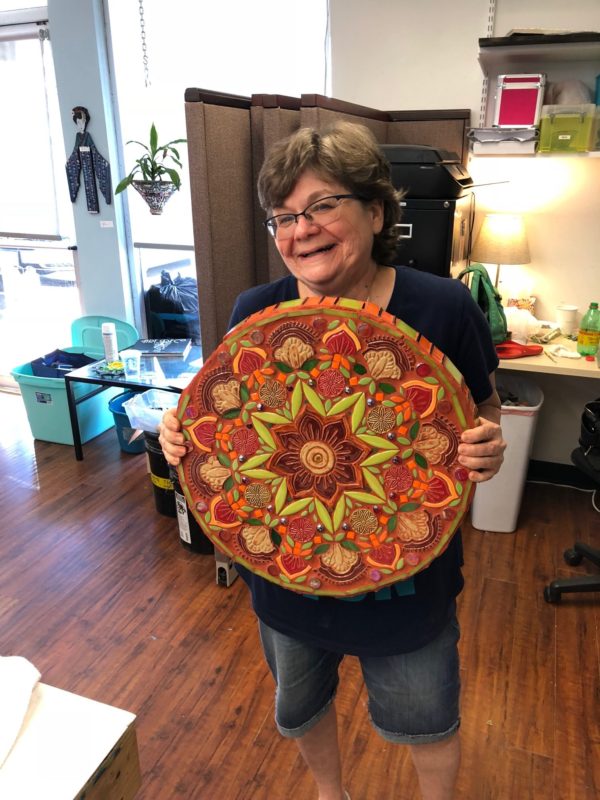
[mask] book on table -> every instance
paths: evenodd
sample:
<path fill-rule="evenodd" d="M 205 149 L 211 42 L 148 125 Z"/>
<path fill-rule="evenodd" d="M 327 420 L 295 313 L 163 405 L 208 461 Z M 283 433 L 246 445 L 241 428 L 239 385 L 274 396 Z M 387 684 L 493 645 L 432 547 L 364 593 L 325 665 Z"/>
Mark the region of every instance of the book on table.
<path fill-rule="evenodd" d="M 189 354 L 192 344 L 192 339 L 175 339 L 166 338 L 162 339 L 141 339 L 134 343 L 129 349 L 139 350 L 144 355 L 148 355 L 160 357 L 175 357 L 184 360 Z"/>

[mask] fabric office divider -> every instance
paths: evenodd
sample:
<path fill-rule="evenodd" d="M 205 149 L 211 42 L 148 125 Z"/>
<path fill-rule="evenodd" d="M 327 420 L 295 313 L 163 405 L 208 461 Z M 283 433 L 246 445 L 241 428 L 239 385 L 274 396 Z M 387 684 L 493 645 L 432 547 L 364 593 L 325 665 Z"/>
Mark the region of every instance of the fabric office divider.
<path fill-rule="evenodd" d="M 254 216 L 253 212 L 254 180 L 252 168 L 249 102 L 246 98 L 245 105 L 225 105 L 202 102 L 186 102 L 186 118 L 196 265 L 198 280 L 200 326 L 203 351 L 207 356 L 217 345 L 226 331 L 232 306 L 239 292 L 254 284 L 256 275 L 253 230 Z"/>
<path fill-rule="evenodd" d="M 302 94 L 301 99 L 301 108 L 300 115 L 301 125 L 321 129 L 326 128 L 342 120 L 363 124 L 371 130 L 377 141 L 383 144 L 387 142 L 387 127 L 389 118 L 387 112 L 383 112 L 347 102 L 312 94 Z"/>
<path fill-rule="evenodd" d="M 256 262 L 256 283 L 266 283 L 286 275 L 287 271 L 281 259 L 271 236 L 267 234 L 261 221 L 266 217 L 259 203 L 256 187 L 259 172 L 266 154 L 274 143 L 291 134 L 300 126 L 300 100 L 296 98 L 276 95 L 253 95 L 251 101 L 252 160 L 253 180 L 255 254 Z"/>
<path fill-rule="evenodd" d="M 202 348 L 205 358 L 214 350 L 226 332 L 230 313 L 235 299 L 240 292 L 256 284 L 270 281 L 286 274 L 286 270 L 262 222 L 265 215 L 258 202 L 256 181 L 266 153 L 272 144 L 302 126 L 325 128 L 341 118 L 361 123 L 370 128 L 380 143 L 426 144 L 455 152 L 465 163 L 467 154 L 466 133 L 470 114 L 469 110 L 421 111 L 382 111 L 314 94 L 301 95 L 301 99 L 277 95 L 255 94 L 252 98 L 192 88 L 185 91 L 186 118 Z"/>

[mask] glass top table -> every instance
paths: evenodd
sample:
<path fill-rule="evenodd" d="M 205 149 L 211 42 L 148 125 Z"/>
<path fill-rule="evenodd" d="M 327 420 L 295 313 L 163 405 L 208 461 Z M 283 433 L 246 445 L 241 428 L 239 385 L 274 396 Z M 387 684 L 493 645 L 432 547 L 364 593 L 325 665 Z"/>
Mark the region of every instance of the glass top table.
<path fill-rule="evenodd" d="M 105 364 L 104 359 L 71 371 L 65 375 L 65 386 L 76 460 L 83 460 L 83 451 L 77 411 L 77 405 L 92 396 L 115 386 L 137 391 L 153 388 L 179 393 L 188 385 L 202 365 L 202 348 L 196 345 L 192 347 L 185 359 L 174 356 L 142 355 L 139 376 L 127 377 L 123 374 L 105 374 L 97 371 L 97 366 Z M 72 388 L 74 383 L 94 384 L 96 389 L 77 398 Z"/>

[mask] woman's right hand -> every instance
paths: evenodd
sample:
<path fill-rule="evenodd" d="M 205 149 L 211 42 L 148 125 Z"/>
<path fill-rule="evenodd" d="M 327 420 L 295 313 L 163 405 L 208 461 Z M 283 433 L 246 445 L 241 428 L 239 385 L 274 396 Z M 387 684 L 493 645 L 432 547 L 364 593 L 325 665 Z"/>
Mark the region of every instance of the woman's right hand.
<path fill-rule="evenodd" d="M 166 461 L 173 466 L 178 466 L 181 460 L 187 451 L 184 442 L 184 437 L 181 431 L 181 425 L 177 415 L 177 408 L 169 408 L 163 415 L 162 420 L 158 427 L 159 433 L 159 442 L 162 448 Z"/>

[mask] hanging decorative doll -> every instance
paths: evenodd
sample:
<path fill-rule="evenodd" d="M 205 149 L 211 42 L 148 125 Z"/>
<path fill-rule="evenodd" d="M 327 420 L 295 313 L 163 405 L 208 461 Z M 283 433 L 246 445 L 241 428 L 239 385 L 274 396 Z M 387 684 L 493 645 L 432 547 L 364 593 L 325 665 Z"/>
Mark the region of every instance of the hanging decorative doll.
<path fill-rule="evenodd" d="M 99 206 L 96 182 L 107 204 L 111 203 L 111 187 L 110 166 L 97 149 L 90 135 L 86 130 L 90 117 L 88 110 L 81 106 L 77 106 L 72 109 L 72 117 L 77 127 L 77 131 L 74 149 L 66 164 L 66 169 L 71 201 L 75 202 L 80 187 L 80 174 L 83 174 L 83 182 L 86 196 L 87 208 L 90 213 L 99 213 Z"/>

